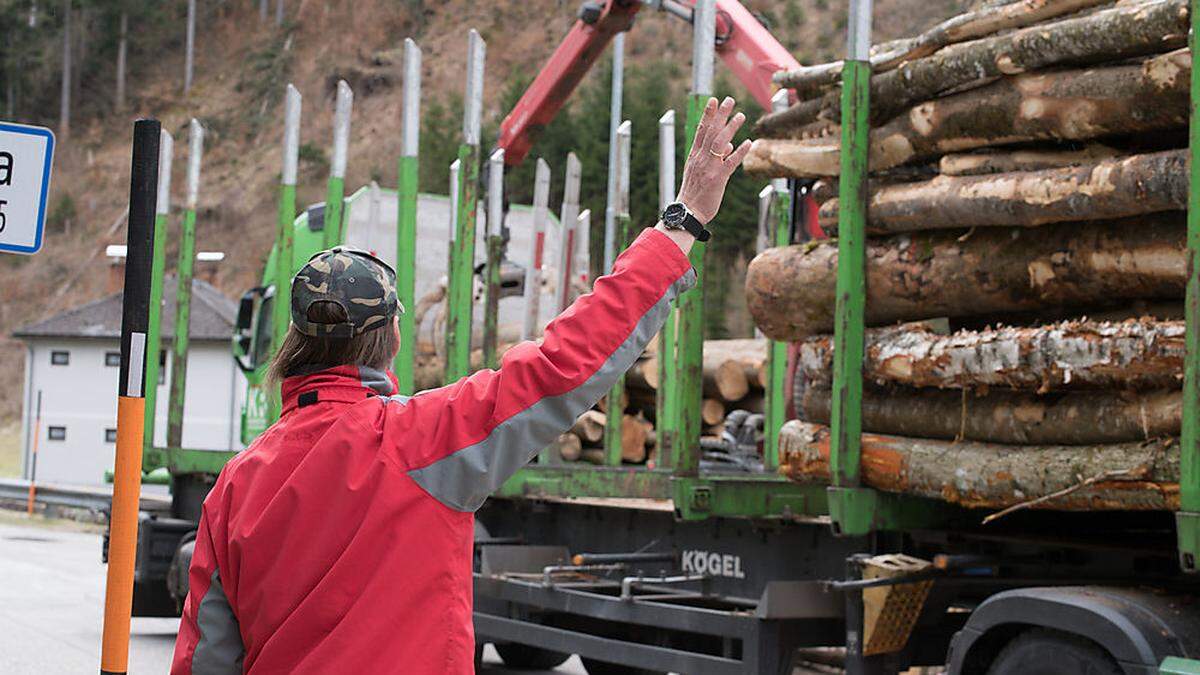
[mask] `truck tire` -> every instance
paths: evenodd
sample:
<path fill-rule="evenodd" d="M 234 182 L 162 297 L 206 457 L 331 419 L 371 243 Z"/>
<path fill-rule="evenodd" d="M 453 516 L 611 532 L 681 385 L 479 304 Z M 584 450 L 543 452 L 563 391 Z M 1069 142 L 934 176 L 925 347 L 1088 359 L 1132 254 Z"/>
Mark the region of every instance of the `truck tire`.
<path fill-rule="evenodd" d="M 588 658 L 581 658 L 582 661 L 589 675 L 660 675 L 659 671 L 657 671 L 624 665 L 611 663 Z"/>
<path fill-rule="evenodd" d="M 988 675 L 1057 675 L 1061 673 L 1071 673 L 1077 675 L 1120 675 L 1123 671 L 1114 660 L 1103 648 L 1084 638 L 1057 631 L 1045 629 L 1031 629 L 1021 633 L 1004 647 L 994 660 L 988 670 Z"/>
<path fill-rule="evenodd" d="M 495 643 L 494 646 L 506 666 L 519 669 L 544 670 L 553 669 L 566 661 L 571 655 L 536 647 L 517 643 Z"/>

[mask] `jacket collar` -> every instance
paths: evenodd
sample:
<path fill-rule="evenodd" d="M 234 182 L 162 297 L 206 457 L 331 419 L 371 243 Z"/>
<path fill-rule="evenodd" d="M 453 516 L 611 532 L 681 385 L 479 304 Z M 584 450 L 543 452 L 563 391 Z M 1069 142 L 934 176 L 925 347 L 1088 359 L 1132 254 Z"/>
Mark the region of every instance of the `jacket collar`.
<path fill-rule="evenodd" d="M 357 402 L 376 395 L 388 396 L 396 393 L 399 388 L 394 373 L 365 366 L 346 365 L 327 368 L 316 368 L 284 378 L 281 389 L 284 414 L 300 405 L 300 398 L 313 399 L 309 402 Z"/>

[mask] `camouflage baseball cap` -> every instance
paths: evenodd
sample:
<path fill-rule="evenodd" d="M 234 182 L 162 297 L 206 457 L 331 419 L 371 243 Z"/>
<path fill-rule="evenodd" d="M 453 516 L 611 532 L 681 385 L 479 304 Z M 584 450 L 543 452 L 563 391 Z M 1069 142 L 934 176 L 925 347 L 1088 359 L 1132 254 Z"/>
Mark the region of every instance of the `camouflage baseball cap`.
<path fill-rule="evenodd" d="M 365 251 L 346 247 L 337 247 L 315 254 L 293 279 L 291 289 L 291 314 L 294 325 L 303 334 L 316 337 L 350 338 L 387 325 L 396 314 L 404 311 L 398 300 L 395 288 L 396 274 L 391 266 Z M 333 324 L 312 322 L 309 318 L 309 310 L 315 303 L 333 302 L 345 310 L 349 321 Z"/>

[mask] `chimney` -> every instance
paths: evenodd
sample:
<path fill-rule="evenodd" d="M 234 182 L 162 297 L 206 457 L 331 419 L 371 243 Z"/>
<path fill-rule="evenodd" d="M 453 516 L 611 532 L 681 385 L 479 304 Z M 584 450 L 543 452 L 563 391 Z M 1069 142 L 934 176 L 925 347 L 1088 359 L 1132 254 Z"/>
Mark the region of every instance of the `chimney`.
<path fill-rule="evenodd" d="M 108 267 L 106 287 L 106 293 L 109 294 L 122 292 L 124 287 L 124 278 L 127 249 L 126 245 L 108 245 L 105 251 Z"/>
<path fill-rule="evenodd" d="M 216 251 L 203 251 L 196 254 L 196 261 L 195 276 L 213 286 L 217 286 L 219 278 L 220 265 L 225 256 L 224 252 Z"/>

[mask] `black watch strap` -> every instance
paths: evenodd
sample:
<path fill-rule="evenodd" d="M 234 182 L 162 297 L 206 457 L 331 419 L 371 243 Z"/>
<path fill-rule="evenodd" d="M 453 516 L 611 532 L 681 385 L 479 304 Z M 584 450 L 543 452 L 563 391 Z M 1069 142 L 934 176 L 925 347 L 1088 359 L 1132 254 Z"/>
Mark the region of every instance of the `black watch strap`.
<path fill-rule="evenodd" d="M 698 241 L 703 243 L 709 241 L 711 237 L 711 232 L 705 228 L 703 224 L 689 212 L 685 217 L 682 224 L 684 229 L 688 232 Z"/>

